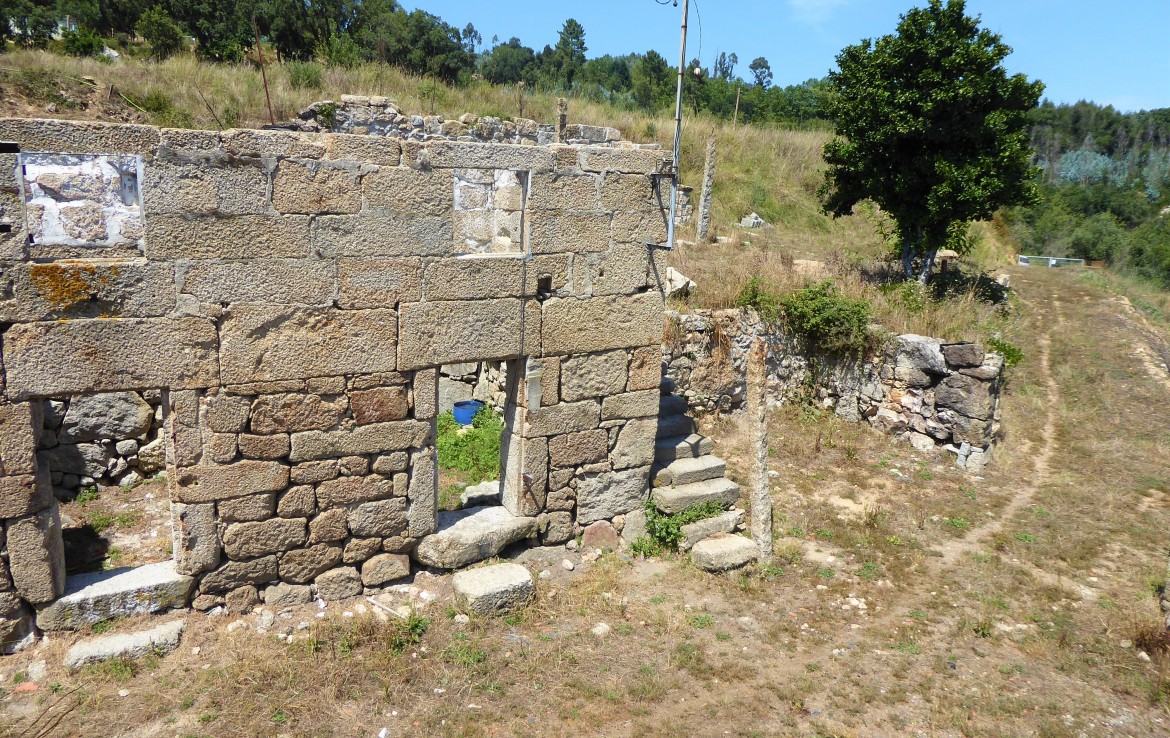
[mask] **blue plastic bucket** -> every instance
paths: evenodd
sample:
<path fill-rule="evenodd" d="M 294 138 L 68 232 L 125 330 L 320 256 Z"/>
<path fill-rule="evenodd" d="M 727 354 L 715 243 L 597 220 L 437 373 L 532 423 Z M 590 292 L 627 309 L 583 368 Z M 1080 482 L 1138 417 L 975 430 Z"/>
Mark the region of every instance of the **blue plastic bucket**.
<path fill-rule="evenodd" d="M 457 423 L 465 426 L 471 424 L 474 417 L 478 411 L 484 407 L 484 403 L 476 400 L 462 401 L 454 403 L 453 412 L 454 418 Z"/>

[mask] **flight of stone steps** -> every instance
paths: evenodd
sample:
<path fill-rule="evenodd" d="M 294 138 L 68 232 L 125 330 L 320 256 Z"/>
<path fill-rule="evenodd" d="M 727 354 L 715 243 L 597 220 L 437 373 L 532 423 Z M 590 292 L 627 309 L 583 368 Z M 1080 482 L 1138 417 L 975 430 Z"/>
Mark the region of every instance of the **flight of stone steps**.
<path fill-rule="evenodd" d="M 674 514 L 694 505 L 715 502 L 726 509 L 738 502 L 740 486 L 725 477 L 726 462 L 713 454 L 714 442 L 698 433 L 695 421 L 687 415 L 688 403 L 684 397 L 670 394 L 670 383 L 664 383 L 660 405 L 659 420 L 651 485 L 651 498 L 656 508 L 665 514 Z M 683 526 L 683 538 L 679 543 L 679 551 L 692 551 L 692 557 L 702 568 L 713 570 L 737 568 L 758 557 L 758 549 L 749 539 L 731 535 L 744 521 L 744 510 L 730 509 L 722 514 Z M 710 548 L 715 557 L 708 555 L 706 548 Z M 695 548 L 702 541 L 704 546 Z"/>

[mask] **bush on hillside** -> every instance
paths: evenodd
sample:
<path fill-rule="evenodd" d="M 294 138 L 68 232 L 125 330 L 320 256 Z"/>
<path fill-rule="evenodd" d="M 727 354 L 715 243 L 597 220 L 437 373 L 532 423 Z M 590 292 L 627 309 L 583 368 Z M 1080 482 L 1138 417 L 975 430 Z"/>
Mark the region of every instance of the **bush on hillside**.
<path fill-rule="evenodd" d="M 184 37 L 182 31 L 161 6 L 157 6 L 143 13 L 138 22 L 136 30 L 150 45 L 153 57 L 160 60 L 166 59 L 181 50 Z"/>
<path fill-rule="evenodd" d="M 859 356 L 871 348 L 871 338 L 869 330 L 870 316 L 870 307 L 867 302 L 846 297 L 828 280 L 793 293 L 780 299 L 780 308 L 787 326 L 802 337 L 810 351 L 817 354 Z"/>
<path fill-rule="evenodd" d="M 105 47 L 102 37 L 96 32 L 86 28 L 80 28 L 76 30 L 65 30 L 62 35 L 62 50 L 66 55 L 81 57 L 100 57 Z"/>

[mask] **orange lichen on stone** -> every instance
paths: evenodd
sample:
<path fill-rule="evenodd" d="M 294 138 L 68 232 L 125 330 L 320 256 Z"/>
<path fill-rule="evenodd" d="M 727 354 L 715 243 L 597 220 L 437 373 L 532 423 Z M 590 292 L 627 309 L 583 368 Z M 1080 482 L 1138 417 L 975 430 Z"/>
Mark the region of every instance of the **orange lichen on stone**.
<path fill-rule="evenodd" d="M 111 279 L 118 276 L 119 272 L 117 267 L 101 269 L 92 264 L 63 262 L 65 263 L 35 264 L 30 268 L 30 281 L 41 296 L 57 310 L 64 310 L 75 304 L 97 298 Z"/>

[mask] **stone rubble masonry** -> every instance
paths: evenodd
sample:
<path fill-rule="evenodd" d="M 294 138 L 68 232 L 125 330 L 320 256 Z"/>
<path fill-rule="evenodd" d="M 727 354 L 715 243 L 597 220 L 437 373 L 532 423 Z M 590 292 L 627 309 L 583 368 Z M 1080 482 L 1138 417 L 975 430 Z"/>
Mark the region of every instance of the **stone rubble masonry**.
<path fill-rule="evenodd" d="M 526 538 L 554 545 L 571 539 L 575 527 L 637 510 L 646 498 L 654 449 L 664 306 L 655 273 L 663 265 L 644 243 L 664 239 L 663 197 L 658 179 L 668 168 L 664 151 L 622 142 L 616 129 L 565 124 L 562 143 L 551 144 L 557 129 L 522 120 L 404 116 L 386 99 L 347 96 L 330 131 L 312 109 L 292 130 L 195 131 L 100 123 L 0 119 L 0 139 L 36 153 L 33 197 L 47 200 L 55 220 L 29 219 L 18 173 L 25 154 L 0 154 L 0 247 L 0 543 L 5 552 L 0 588 L 12 594 L 0 613 L 0 633 L 17 632 L 32 611 L 64 601 L 65 563 L 55 491 L 63 497 L 91 479 L 103 485 L 165 471 L 171 502 L 174 591 L 167 589 L 166 606 L 224 604 L 291 604 L 348 597 L 411 576 L 412 561 L 443 568 L 467 566 Z M 510 414 L 499 505 L 440 516 L 435 432 L 445 365 L 497 362 L 494 375 L 472 390 Z M 86 173 L 115 159 L 135 162 L 139 198 L 126 206 L 105 172 Z M 956 382 L 947 411 L 963 417 L 983 396 Z M 948 360 L 979 372 L 971 350 L 944 346 Z M 37 234 L 58 225 L 71 228 L 62 242 L 38 243 Z M 984 432 L 976 418 L 965 419 L 965 438 Z M 541 366 L 530 382 L 508 374 Z M 131 215 L 106 218 L 115 204 Z"/>
<path fill-rule="evenodd" d="M 890 338 L 883 350 L 858 362 L 820 358 L 825 369 L 815 372 L 815 387 L 819 400 L 846 421 L 868 423 L 907 442 L 923 453 L 940 447 L 953 455 L 958 466 L 974 471 L 986 464 L 1000 431 L 999 396 L 1003 386 L 1004 360 L 972 343 L 946 343 L 931 337 L 908 334 Z M 678 395 L 686 395 L 694 412 L 728 411 L 742 405 L 745 399 L 744 373 L 748 348 L 755 337 L 762 337 L 768 344 L 767 376 L 770 396 L 778 402 L 807 391 L 812 358 L 804 354 L 800 342 L 780 329 L 769 329 L 752 309 L 667 313 L 677 327 L 675 341 L 663 347 L 661 359 Z M 710 337 L 717 333 L 729 338 L 730 351 L 714 351 Z M 605 398 L 610 408 L 622 401 L 618 395 Z M 631 364 L 631 382 L 636 371 Z"/>

